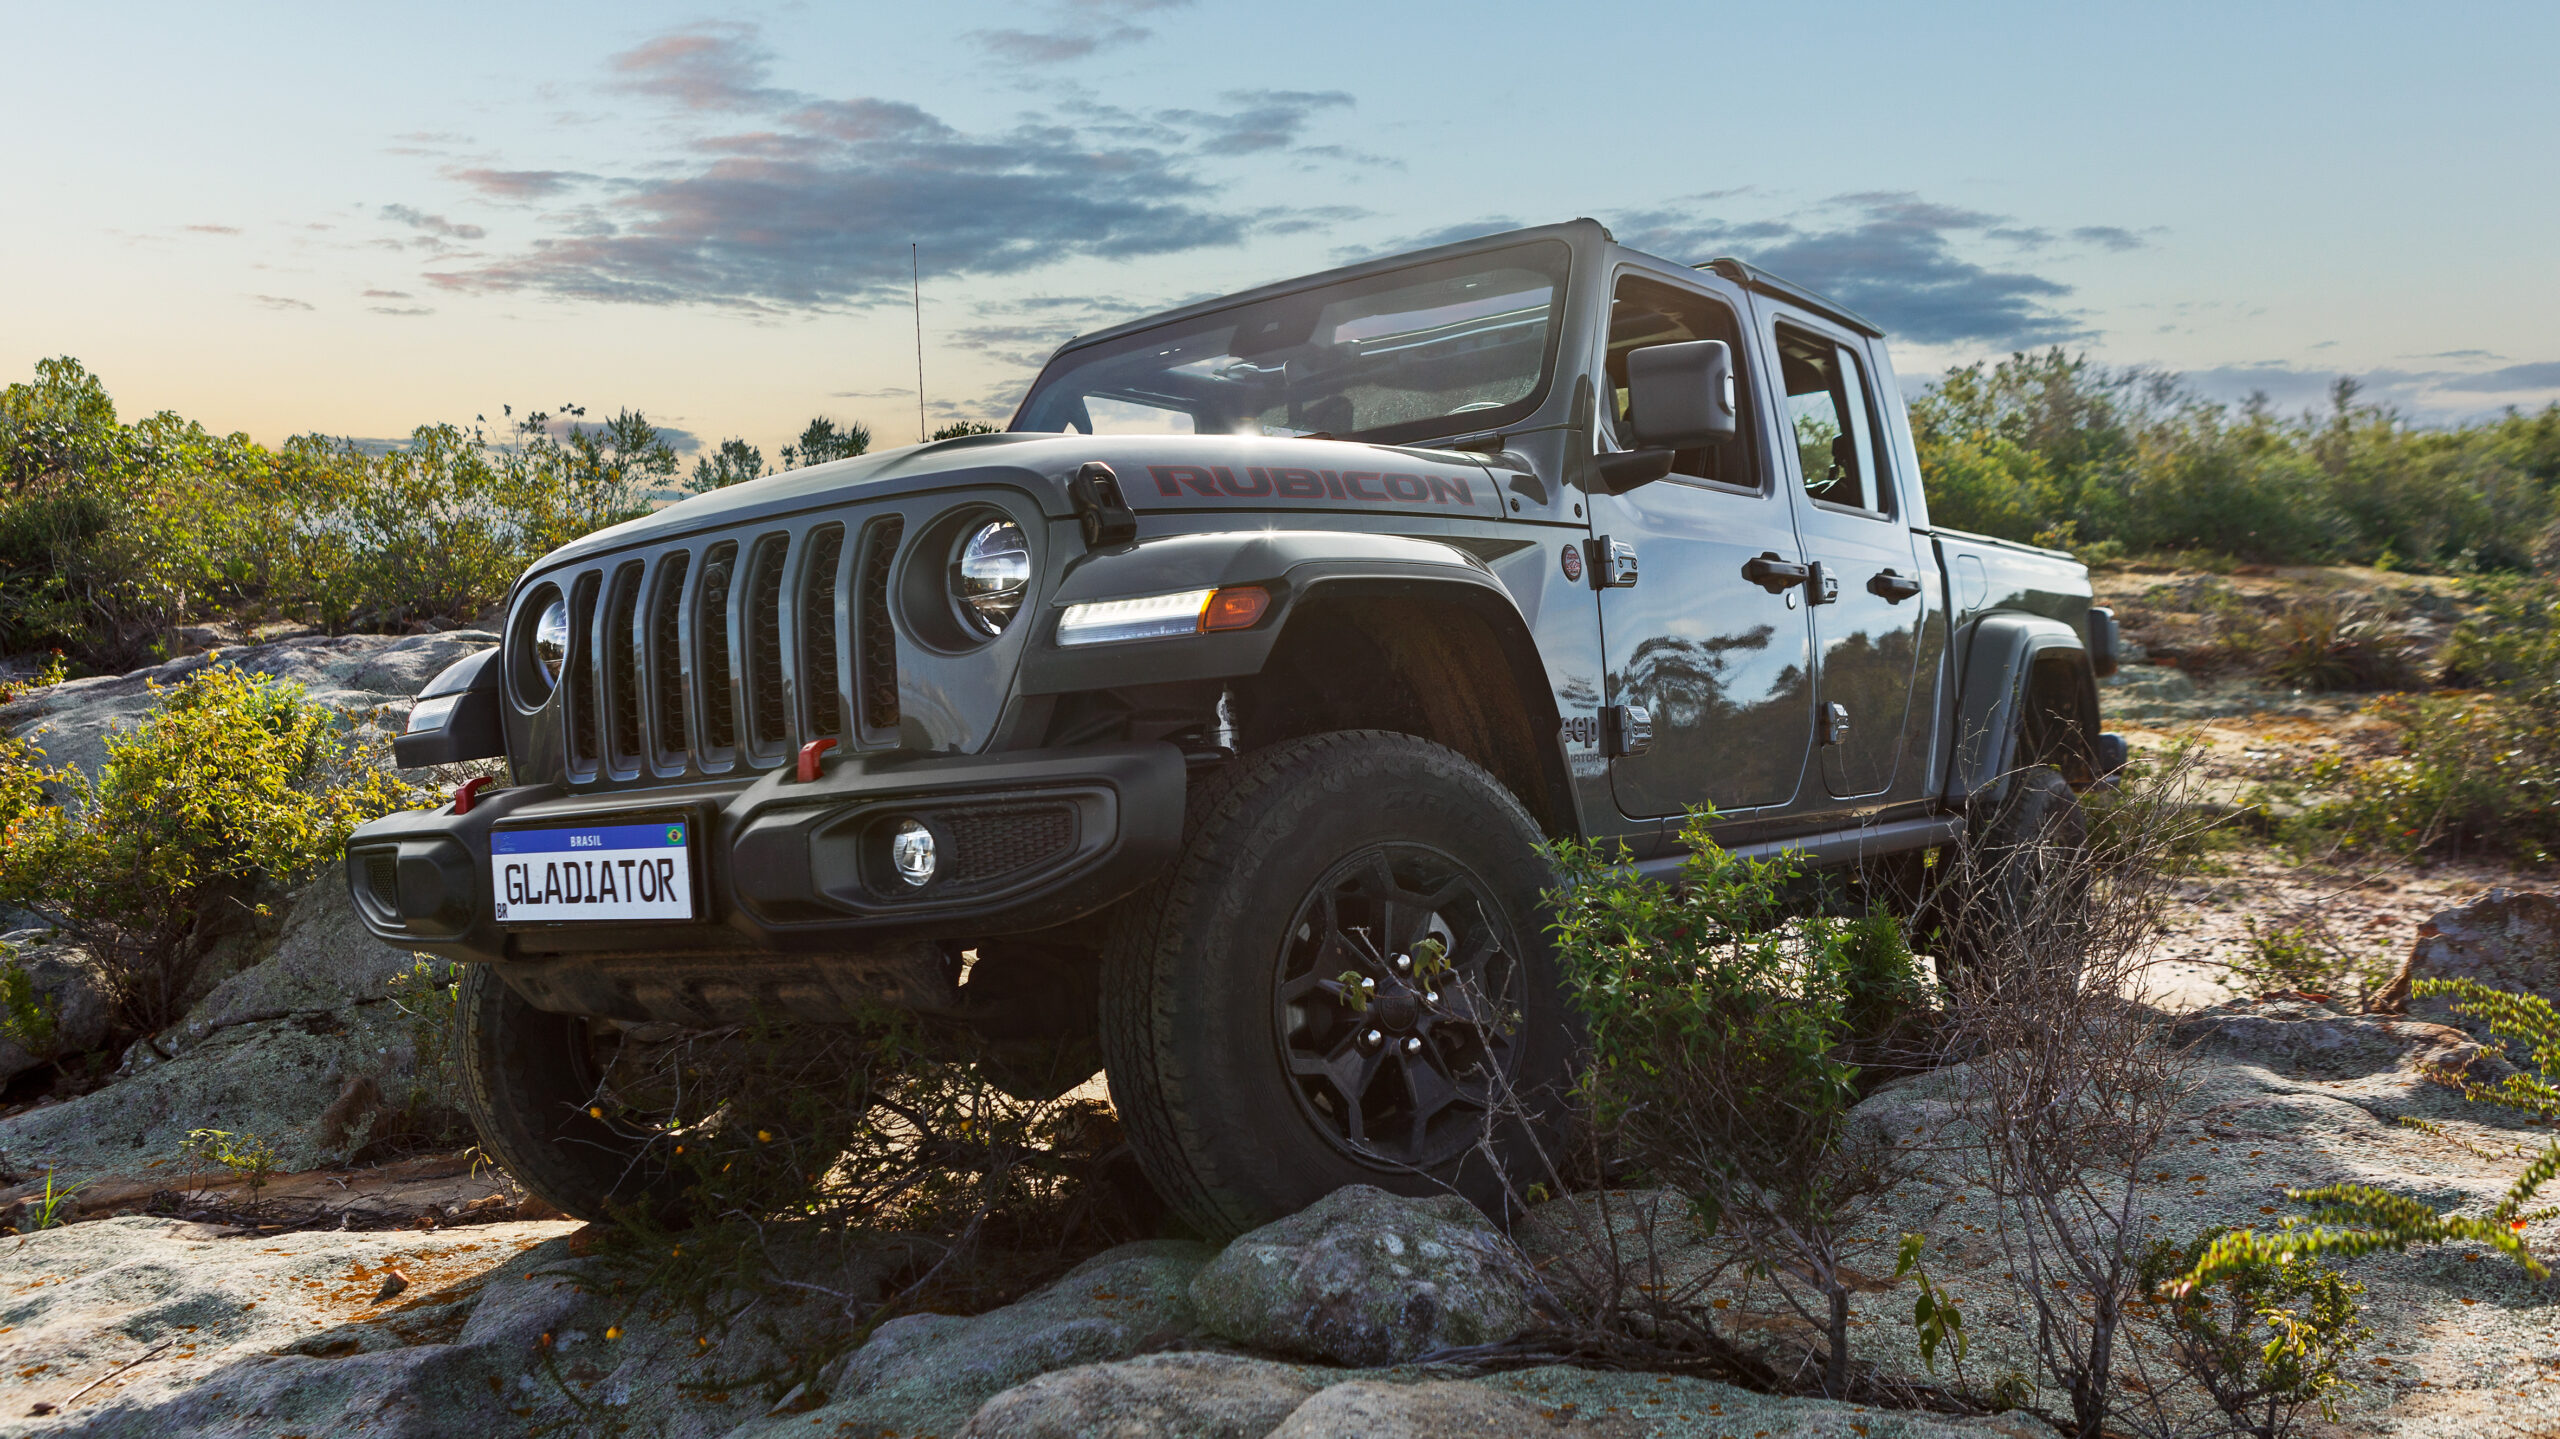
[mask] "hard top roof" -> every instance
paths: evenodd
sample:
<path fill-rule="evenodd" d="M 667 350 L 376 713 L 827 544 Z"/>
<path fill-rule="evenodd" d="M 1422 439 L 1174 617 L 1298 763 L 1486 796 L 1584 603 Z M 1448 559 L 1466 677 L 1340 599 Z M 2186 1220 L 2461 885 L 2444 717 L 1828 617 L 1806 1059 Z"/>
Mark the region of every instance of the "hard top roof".
<path fill-rule="evenodd" d="M 1614 236 L 1595 220 L 1585 217 L 1560 223 L 1491 234 L 1422 249 L 1394 253 L 1146 315 L 1105 329 L 1074 337 L 1059 347 L 1057 354 L 1165 323 L 1307 289 L 1476 251 L 1503 248 L 1541 239 L 1593 238 L 1615 246 Z M 1882 338 L 1883 330 L 1844 306 L 1739 259 L 1722 257 L 1687 267 L 1711 271 L 1731 281 L 1797 305 L 1869 335 Z"/>

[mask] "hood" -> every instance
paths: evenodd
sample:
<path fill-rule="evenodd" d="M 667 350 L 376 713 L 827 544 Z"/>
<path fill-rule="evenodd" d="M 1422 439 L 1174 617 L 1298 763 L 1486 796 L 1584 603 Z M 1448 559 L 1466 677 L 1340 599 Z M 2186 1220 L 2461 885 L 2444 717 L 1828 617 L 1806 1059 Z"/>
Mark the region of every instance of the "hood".
<path fill-rule="evenodd" d="M 1110 464 L 1133 510 L 1291 510 L 1369 513 L 1385 511 L 1492 520 L 1503 518 L 1504 504 L 1484 457 L 1470 453 L 1319 440 L 1228 436 L 1097 436 L 999 432 L 916 445 L 785 472 L 694 497 L 571 542 L 541 562 L 543 567 L 613 549 L 822 508 L 948 488 L 1006 486 L 1026 492 L 1053 518 L 1073 516 L 1066 486 L 1084 463 Z"/>

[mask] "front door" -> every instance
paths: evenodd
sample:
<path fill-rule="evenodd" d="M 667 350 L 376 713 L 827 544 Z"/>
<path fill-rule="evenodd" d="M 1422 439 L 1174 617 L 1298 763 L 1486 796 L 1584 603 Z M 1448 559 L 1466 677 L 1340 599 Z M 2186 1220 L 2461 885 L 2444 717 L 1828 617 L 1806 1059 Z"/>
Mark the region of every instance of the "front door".
<path fill-rule="evenodd" d="M 1877 795 L 1891 788 L 1908 715 L 1922 621 L 1929 607 L 1912 529 L 1900 513 L 1873 392 L 1853 338 L 1781 318 L 1774 333 L 1786 399 L 1798 513 L 1807 559 L 1820 567 L 1807 591 L 1819 653 L 1815 728 L 1826 790 L 1837 799 Z"/>
<path fill-rule="evenodd" d="M 1607 342 L 1609 395 L 1600 424 L 1604 434 L 1624 435 L 1627 353 L 1642 346 L 1699 339 L 1723 339 L 1734 351 L 1742 419 L 1737 438 L 1708 449 L 1680 452 L 1672 475 L 1622 495 L 1590 494 L 1593 535 L 1634 548 L 1640 564 L 1636 586 L 1602 590 L 1601 613 L 1611 704 L 1639 706 L 1651 716 L 1650 746 L 1612 763 L 1612 786 L 1621 811 L 1632 817 L 1670 816 L 1709 803 L 1723 814 L 1784 804 L 1797 795 L 1811 732 L 1811 635 L 1797 585 L 1769 589 L 1744 574 L 1763 555 L 1790 565 L 1802 561 L 1787 497 L 1773 479 L 1746 345 L 1733 306 L 1720 299 L 1642 272 L 1629 272 L 1617 284 Z"/>

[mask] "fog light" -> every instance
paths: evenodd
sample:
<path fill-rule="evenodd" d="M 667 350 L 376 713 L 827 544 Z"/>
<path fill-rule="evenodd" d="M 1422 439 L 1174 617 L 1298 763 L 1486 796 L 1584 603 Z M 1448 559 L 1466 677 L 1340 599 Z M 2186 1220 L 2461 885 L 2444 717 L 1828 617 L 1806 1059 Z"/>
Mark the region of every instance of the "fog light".
<path fill-rule="evenodd" d="M 937 869 L 937 848 L 932 832 L 920 822 L 911 819 L 902 821 L 893 835 L 890 848 L 893 865 L 902 880 L 910 886 L 921 887 L 931 882 Z"/>

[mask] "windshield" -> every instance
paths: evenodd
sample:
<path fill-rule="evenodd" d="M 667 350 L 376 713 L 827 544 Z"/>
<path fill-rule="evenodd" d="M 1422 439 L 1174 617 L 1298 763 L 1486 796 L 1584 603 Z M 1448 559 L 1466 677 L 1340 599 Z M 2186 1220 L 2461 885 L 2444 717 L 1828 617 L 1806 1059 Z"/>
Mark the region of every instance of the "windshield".
<path fill-rule="evenodd" d="M 1504 425 L 1526 416 L 1544 393 L 1571 252 L 1562 242 L 1543 241 L 1379 274 L 1172 322 L 1057 356 L 1036 382 L 1012 429 L 1092 434 L 1225 434 L 1328 437 L 1390 442 Z"/>

